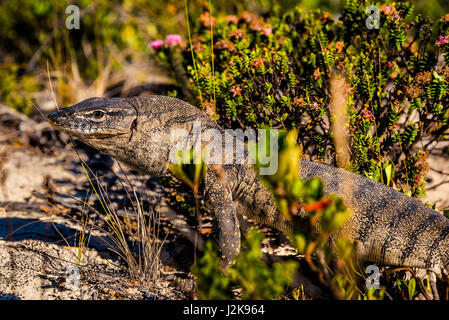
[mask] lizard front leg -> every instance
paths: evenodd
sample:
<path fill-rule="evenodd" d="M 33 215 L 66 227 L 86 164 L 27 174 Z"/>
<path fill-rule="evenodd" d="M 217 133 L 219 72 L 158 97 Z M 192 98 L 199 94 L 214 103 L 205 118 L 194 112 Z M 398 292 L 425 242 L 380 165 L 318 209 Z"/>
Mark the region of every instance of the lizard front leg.
<path fill-rule="evenodd" d="M 206 174 L 204 194 L 206 202 L 215 219 L 217 239 L 223 264 L 226 266 L 233 263 L 235 256 L 240 252 L 240 232 L 236 209 L 232 199 L 232 193 L 227 185 L 213 170 L 209 169 Z"/>

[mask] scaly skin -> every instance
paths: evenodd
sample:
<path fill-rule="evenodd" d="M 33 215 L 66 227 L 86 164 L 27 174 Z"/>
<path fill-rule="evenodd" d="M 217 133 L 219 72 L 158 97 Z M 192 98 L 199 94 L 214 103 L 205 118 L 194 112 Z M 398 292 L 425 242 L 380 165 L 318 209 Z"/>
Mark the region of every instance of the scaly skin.
<path fill-rule="evenodd" d="M 437 270 L 447 270 L 449 265 L 449 220 L 437 212 L 417 201 L 387 186 L 353 173 L 337 168 L 301 160 L 301 178 L 306 179 L 318 176 L 324 180 L 326 193 L 334 193 L 343 198 L 346 204 L 353 212 L 352 216 L 339 232 L 359 243 L 358 255 L 362 259 L 382 264 L 427 268 Z M 185 129 L 191 134 L 194 130 L 194 122 L 201 122 L 201 132 L 210 129 L 218 130 L 225 142 L 226 132 L 200 110 L 180 100 L 162 96 L 123 98 L 92 98 L 49 115 L 49 121 L 56 128 L 73 136 L 146 174 L 153 175 L 170 174 L 171 132 L 175 129 Z M 218 242 L 225 264 L 231 263 L 240 249 L 240 235 L 237 214 L 243 214 L 257 222 L 265 224 L 284 232 L 290 231 L 291 227 L 278 211 L 269 192 L 263 185 L 250 164 L 222 164 L 224 177 L 209 165 L 204 182 L 204 194 L 216 222 Z"/>

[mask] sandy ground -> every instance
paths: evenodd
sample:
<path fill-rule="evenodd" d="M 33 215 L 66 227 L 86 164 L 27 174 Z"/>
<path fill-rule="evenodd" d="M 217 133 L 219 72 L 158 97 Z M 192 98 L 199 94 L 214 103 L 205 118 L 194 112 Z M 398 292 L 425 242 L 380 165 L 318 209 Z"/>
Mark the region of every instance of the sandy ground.
<path fill-rule="evenodd" d="M 80 206 L 74 198 L 85 199 L 89 184 L 77 154 L 68 145 L 46 148 L 31 145 L 32 140 L 25 137 L 26 128 L 32 130 L 51 130 L 46 123 L 40 124 L 17 115 L 20 123 L 9 127 L 0 127 L 0 299 L 175 299 L 186 298 L 185 292 L 192 290 L 192 280 L 187 277 L 188 273 L 177 264 L 178 260 L 189 262 L 192 249 L 193 232 L 185 220 L 167 207 L 159 210 L 165 215 L 160 220 L 171 221 L 163 228 L 172 231 L 160 254 L 161 264 L 161 276 L 151 283 L 132 280 L 129 276 L 125 265 L 111 250 L 113 246 L 108 233 L 98 230 L 89 230 L 86 247 L 78 259 L 79 250 L 78 245 L 82 227 L 77 210 Z M 117 163 L 108 157 L 98 157 L 87 154 L 93 150 L 79 150 L 81 158 L 86 161 L 94 160 L 89 163 L 92 168 L 110 166 L 116 172 L 120 171 Z M 0 120 L 8 123 L 3 115 L 12 111 L 0 105 Z M 174 223 L 177 227 L 176 232 L 170 229 Z M 111 184 L 115 185 L 115 179 L 110 179 Z M 90 219 L 102 220 L 89 215 Z M 57 201 L 64 201 L 63 206 Z M 181 239 L 176 238 L 178 233 Z M 139 179 L 136 184 L 143 180 Z"/>
<path fill-rule="evenodd" d="M 147 288 L 139 288 L 140 284 L 122 283 L 128 281 L 124 265 L 115 258 L 108 246 L 110 242 L 106 233 L 91 229 L 87 247 L 83 250 L 80 263 L 78 261 L 79 248 L 77 246 L 82 224 L 67 213 L 57 210 L 41 198 L 37 197 L 35 193 L 45 193 L 45 184 L 49 181 L 56 181 L 58 192 L 70 194 L 74 194 L 74 190 L 69 187 L 81 183 L 82 175 L 77 171 L 64 170 L 64 164 L 72 163 L 76 160 L 70 151 L 55 157 L 49 157 L 41 154 L 37 151 L 18 147 L 6 147 L 8 156 L 3 164 L 3 168 L 7 173 L 1 193 L 0 222 L 0 298 L 7 299 L 76 299 L 139 298 L 155 296 L 177 298 L 168 288 L 171 281 L 160 280 L 153 293 L 147 292 Z M 76 278 L 71 272 L 79 272 L 79 284 L 72 286 Z M 170 256 L 164 251 L 162 255 L 169 260 Z M 13 170 L 14 166 L 20 170 Z"/>

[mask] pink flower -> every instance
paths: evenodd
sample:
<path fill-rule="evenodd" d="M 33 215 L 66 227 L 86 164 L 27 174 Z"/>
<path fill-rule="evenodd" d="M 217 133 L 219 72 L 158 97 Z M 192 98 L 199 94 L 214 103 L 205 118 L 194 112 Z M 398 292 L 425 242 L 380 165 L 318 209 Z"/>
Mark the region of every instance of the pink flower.
<path fill-rule="evenodd" d="M 164 43 L 164 41 L 162 40 L 156 40 L 151 42 L 150 41 L 149 46 L 152 48 L 157 51 L 161 48 Z"/>
<path fill-rule="evenodd" d="M 233 94 L 233 96 L 236 96 L 241 94 L 242 90 L 239 86 L 231 86 L 231 91 Z"/>
<path fill-rule="evenodd" d="M 384 13 L 384 14 L 388 16 L 393 14 L 395 9 L 393 6 L 389 6 L 384 4 L 383 6 L 382 4 L 380 11 Z"/>
<path fill-rule="evenodd" d="M 380 9 L 380 11 L 384 13 L 386 16 L 390 16 L 394 19 L 396 20 L 400 20 L 400 18 L 401 18 L 397 9 L 393 6 L 386 5 L 382 5 Z"/>
<path fill-rule="evenodd" d="M 448 43 L 449 43 L 449 36 L 445 36 L 441 35 L 439 36 L 439 40 L 436 41 L 435 45 L 440 47 Z"/>
<path fill-rule="evenodd" d="M 363 115 L 363 118 L 367 120 L 374 120 L 374 117 L 372 113 L 368 110 L 364 110 L 362 111 Z"/>
<path fill-rule="evenodd" d="M 267 36 L 267 37 L 272 35 L 272 27 L 269 25 L 265 25 L 262 30 L 261 33 L 266 36 Z"/>
<path fill-rule="evenodd" d="M 251 63 L 254 67 L 258 67 L 259 68 L 264 66 L 264 64 L 265 60 L 261 58 L 258 58 L 254 59 Z"/>
<path fill-rule="evenodd" d="M 181 45 L 182 41 L 182 39 L 180 35 L 178 34 L 170 34 L 166 36 L 165 42 L 169 47 L 173 47 Z"/>

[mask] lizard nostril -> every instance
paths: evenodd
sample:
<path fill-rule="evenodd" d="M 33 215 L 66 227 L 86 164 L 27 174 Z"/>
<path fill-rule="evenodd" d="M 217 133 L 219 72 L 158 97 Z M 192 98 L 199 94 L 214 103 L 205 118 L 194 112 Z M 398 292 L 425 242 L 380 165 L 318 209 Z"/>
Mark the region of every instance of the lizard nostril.
<path fill-rule="evenodd" d="M 48 120 L 53 123 L 56 123 L 57 115 L 58 112 L 56 111 L 51 113 L 48 116 Z"/>
<path fill-rule="evenodd" d="M 55 111 L 51 113 L 47 116 L 47 120 L 53 125 L 58 125 L 62 122 L 67 119 L 67 115 L 59 110 L 60 111 Z"/>

